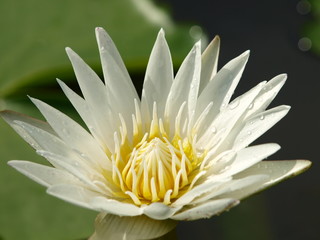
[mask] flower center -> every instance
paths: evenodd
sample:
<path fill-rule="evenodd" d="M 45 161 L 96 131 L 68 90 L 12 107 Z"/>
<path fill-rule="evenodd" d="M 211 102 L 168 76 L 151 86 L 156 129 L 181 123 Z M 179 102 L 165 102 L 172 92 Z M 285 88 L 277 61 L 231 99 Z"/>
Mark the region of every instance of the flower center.
<path fill-rule="evenodd" d="M 187 160 L 185 156 L 182 161 L 173 147 L 156 137 L 150 141 L 143 144 L 135 151 L 130 154 L 130 159 L 122 172 L 122 176 L 128 188 L 135 196 L 152 202 L 161 201 L 168 203 L 170 202 L 171 195 L 177 195 L 178 190 L 185 185 L 188 184 L 188 174 L 191 169 L 186 164 Z"/>
<path fill-rule="evenodd" d="M 203 159 L 203 153 L 199 157 L 192 145 L 187 138 L 181 138 L 179 132 L 179 126 L 176 126 L 176 130 L 173 138 L 169 140 L 161 119 L 158 119 L 154 111 L 153 118 L 150 124 L 149 131 L 143 131 L 139 122 L 135 122 L 133 130 L 133 138 L 132 142 L 128 140 L 125 123 L 122 120 L 122 126 L 120 130 L 120 140 L 115 134 L 115 148 L 111 156 L 112 163 L 113 167 L 112 172 L 112 176 L 106 176 L 108 182 L 113 182 L 118 190 L 114 194 L 121 199 L 125 199 L 135 203 L 136 205 L 149 204 L 153 202 L 161 202 L 168 205 L 173 201 L 192 188 L 194 184 L 203 174 L 200 165 Z"/>

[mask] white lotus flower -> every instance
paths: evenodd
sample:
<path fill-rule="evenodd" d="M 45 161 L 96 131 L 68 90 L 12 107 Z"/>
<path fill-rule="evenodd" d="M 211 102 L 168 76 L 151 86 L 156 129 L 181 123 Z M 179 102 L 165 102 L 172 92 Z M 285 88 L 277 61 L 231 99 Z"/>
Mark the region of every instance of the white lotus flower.
<path fill-rule="evenodd" d="M 226 210 L 238 204 L 240 200 L 288 177 L 298 174 L 310 166 L 310 162 L 305 160 L 279 161 L 261 161 L 281 148 L 277 144 L 271 143 L 247 147 L 288 113 L 289 106 L 280 106 L 267 110 L 266 109 L 285 82 L 286 74 L 279 75 L 267 82 L 262 82 L 244 94 L 230 102 L 231 97 L 241 76 L 249 56 L 248 51 L 233 59 L 217 72 L 217 62 L 219 51 L 219 37 L 215 38 L 201 56 L 200 42 L 196 43 L 183 62 L 174 78 L 170 52 L 162 29 L 159 33 L 148 63 L 143 88 L 141 101 L 134 87 L 123 62 L 112 40 L 102 28 L 96 28 L 96 34 L 101 58 L 105 84 L 81 58 L 68 47 L 66 50 L 73 66 L 83 97 L 79 96 L 58 79 L 60 86 L 87 126 L 87 129 L 56 109 L 37 99 L 31 99 L 48 122 L 43 122 L 9 111 L 1 112 L 2 116 L 39 154 L 47 159 L 52 166 L 46 166 L 26 161 L 9 161 L 10 165 L 33 180 L 47 187 L 47 193 L 77 205 L 102 212 L 96 222 L 96 233 L 91 239 L 125 239 L 146 239 L 160 236 L 172 229 L 176 222 L 171 220 L 193 220 L 210 217 Z"/>

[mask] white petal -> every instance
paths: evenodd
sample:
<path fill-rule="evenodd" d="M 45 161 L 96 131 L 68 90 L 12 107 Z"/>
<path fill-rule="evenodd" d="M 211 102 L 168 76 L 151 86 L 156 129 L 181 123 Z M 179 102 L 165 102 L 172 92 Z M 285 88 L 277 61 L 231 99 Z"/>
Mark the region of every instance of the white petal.
<path fill-rule="evenodd" d="M 52 185 L 67 183 L 75 184 L 76 182 L 78 183 L 77 179 L 76 179 L 71 175 L 64 171 L 51 167 L 31 162 L 26 161 L 22 161 L 12 160 L 7 163 L 21 173 L 40 184 L 49 187 Z"/>
<path fill-rule="evenodd" d="M 248 168 L 261 161 L 267 157 L 273 154 L 280 149 L 279 145 L 274 143 L 270 143 L 268 144 L 264 144 L 248 147 L 237 152 L 237 155 L 234 161 L 231 165 L 223 174 L 230 176 L 240 172 Z"/>
<path fill-rule="evenodd" d="M 265 110 L 278 93 L 284 84 L 286 80 L 287 76 L 286 74 L 281 74 L 268 81 L 265 86 L 261 91 L 254 101 L 251 107 L 249 108 L 245 118 L 247 118 L 257 113 Z"/>
<path fill-rule="evenodd" d="M 229 195 L 229 193 L 232 193 L 236 191 L 241 191 L 246 188 L 250 187 L 254 185 L 260 185 L 269 177 L 266 175 L 251 175 L 246 177 L 238 179 L 234 179 L 229 181 L 224 184 L 218 185 L 214 188 L 211 189 L 210 192 L 204 194 L 198 197 L 193 201 L 192 200 L 192 204 L 198 204 L 209 200 L 215 198 L 232 198 L 239 199 L 233 195 Z"/>
<path fill-rule="evenodd" d="M 210 116 L 207 118 L 212 121 L 219 112 L 222 106 L 226 106 L 229 102 L 234 91 L 241 77 L 249 56 L 249 51 L 245 52 L 236 58 L 227 63 L 214 77 L 207 85 L 203 90 L 200 95 L 197 101 L 196 114 L 196 119 L 211 101 L 214 105 L 210 112 Z"/>
<path fill-rule="evenodd" d="M 79 160 L 78 154 L 77 154 L 68 146 L 57 136 L 50 133 L 42 129 L 24 122 L 22 122 L 17 120 L 13 122 L 18 126 L 25 131 L 25 134 L 28 134 L 30 139 L 34 142 L 33 146 L 37 146 L 36 149 L 39 150 L 43 150 L 48 151 L 52 153 L 61 155 L 68 159 Z"/>
<path fill-rule="evenodd" d="M 174 202 L 173 201 L 172 206 L 183 206 L 190 203 L 191 202 L 196 198 L 204 194 L 211 192 L 212 190 L 224 185 L 226 182 L 231 181 L 231 177 L 217 178 L 213 177 L 213 178 L 195 187 L 183 195 L 178 199 Z"/>
<path fill-rule="evenodd" d="M 239 202 L 238 200 L 234 199 L 227 198 L 225 199 L 221 199 L 209 201 L 200 205 L 193 206 L 193 207 L 189 209 L 177 214 L 170 218 L 176 220 L 188 221 L 195 220 L 203 218 L 209 218 L 214 215 L 216 215 L 225 211 L 238 204 Z"/>
<path fill-rule="evenodd" d="M 119 97 L 123 97 L 128 96 L 133 100 L 134 98 L 139 99 L 134 86 L 131 80 L 127 70 L 117 49 L 115 45 L 110 37 L 104 29 L 100 27 L 96 27 L 96 36 L 100 54 L 104 76 L 106 84 L 114 93 L 118 93 Z M 118 75 L 118 79 L 116 74 L 114 79 L 112 75 L 111 75 L 115 70 L 119 70 Z M 121 92 L 125 93 L 124 95 L 120 94 Z M 122 82 L 118 85 L 117 84 L 118 82 Z"/>
<path fill-rule="evenodd" d="M 143 212 L 144 214 L 153 219 L 160 220 L 168 219 L 169 218 L 181 208 L 182 207 L 178 207 L 168 206 L 162 203 L 154 202 L 156 203 L 151 203 L 151 204 L 144 207 Z"/>
<path fill-rule="evenodd" d="M 222 149 L 219 149 L 219 151 L 224 151 L 227 144 L 223 144 L 230 139 L 229 134 L 239 121 L 241 121 L 243 116 L 247 112 L 248 107 L 259 93 L 264 86 L 266 82 L 262 82 L 234 100 L 222 110 L 214 120 L 214 121 L 208 124 L 204 124 L 199 131 L 199 135 L 200 137 L 197 143 L 200 146 L 205 149 L 211 149 L 214 145 L 216 149 L 222 146 Z M 213 128 L 216 131 L 212 131 Z"/>
<path fill-rule="evenodd" d="M 152 107 L 154 102 L 158 103 L 157 104 L 158 112 L 158 117 L 163 119 L 165 104 L 173 81 L 173 69 L 170 51 L 165 38 L 164 32 L 161 28 L 156 41 L 151 53 L 146 72 L 143 89 L 147 98 L 140 100 L 143 102 L 144 100 L 148 101 L 148 105 Z M 149 113 L 142 112 L 143 117 L 144 116 Z M 151 108 L 148 112 L 152 112 Z M 140 104 L 143 105 L 143 103 Z"/>
<path fill-rule="evenodd" d="M 311 166 L 311 162 L 307 160 L 282 160 L 278 161 L 263 161 L 249 168 L 242 172 L 235 175 L 235 178 L 240 179 L 251 175 L 258 174 L 263 174 L 268 176 L 262 183 L 258 183 L 239 190 L 237 191 L 228 193 L 223 197 L 229 197 L 233 198 L 242 199 L 271 186 L 277 183 L 286 179 L 297 175 L 307 170 Z"/>
<path fill-rule="evenodd" d="M 93 198 L 100 196 L 101 195 L 97 193 L 76 185 L 60 184 L 61 185 L 56 185 L 52 186 L 47 189 L 47 193 L 63 200 L 82 207 L 95 210 L 94 209 L 90 204 Z"/>
<path fill-rule="evenodd" d="M 96 219 L 95 224 L 95 232 L 93 236 L 91 236 L 90 240 L 100 240 L 105 239 L 120 240 L 135 240 L 139 239 L 140 240 L 155 239 L 159 237 L 164 235 L 172 230 L 176 226 L 177 222 L 172 220 L 160 221 L 154 220 L 149 218 L 145 216 L 129 217 L 120 217 L 115 215 L 100 213 Z"/>
<path fill-rule="evenodd" d="M 36 141 L 29 134 L 24 128 L 19 125 L 18 125 L 16 121 L 26 122 L 27 123 L 37 127 L 37 128 L 47 132 L 55 136 L 57 135 L 49 124 L 43 121 L 38 120 L 28 116 L 12 111 L 5 110 L 0 112 L 0 116 L 18 133 L 21 137 L 33 147 L 38 150 L 40 147 Z"/>
<path fill-rule="evenodd" d="M 98 128 L 96 131 L 102 133 L 99 135 L 104 137 L 106 143 L 109 143 L 109 150 L 114 148 L 113 144 L 110 146 L 111 142 L 113 142 L 108 139 L 112 139 L 115 130 L 114 119 L 114 114 L 111 109 L 110 103 L 108 100 L 107 90 L 102 82 L 95 72 L 74 52 L 70 48 L 66 48 L 66 51 L 73 66 L 77 79 L 86 102 L 92 116 L 95 122 L 94 126 Z M 88 127 L 94 127 L 89 125 Z"/>
<path fill-rule="evenodd" d="M 219 36 L 216 36 L 211 42 L 205 50 L 202 55 L 201 74 L 201 79 L 199 88 L 199 92 L 200 94 L 203 90 L 216 74 L 217 73 L 217 69 L 219 52 L 220 44 L 220 40 Z"/>
<path fill-rule="evenodd" d="M 178 111 L 181 106 L 184 102 L 187 102 L 187 115 L 184 115 L 183 119 L 192 115 L 196 105 L 198 93 L 200 77 L 201 63 L 200 42 L 198 42 L 192 49 L 187 56 L 183 62 L 173 82 L 166 104 L 165 113 L 166 121 L 169 121 L 170 126 L 174 126 L 175 118 Z"/>
<path fill-rule="evenodd" d="M 139 100 L 137 93 L 128 73 L 122 60 L 113 42 L 110 37 L 103 28 L 96 28 L 96 36 L 98 44 L 104 78 L 106 86 L 110 95 L 109 98 L 109 103 L 115 112 L 117 117 L 120 112 L 127 125 L 129 137 L 131 137 L 132 133 L 132 125 L 131 121 L 132 115 L 135 111 L 134 104 L 134 99 Z"/>
<path fill-rule="evenodd" d="M 234 144 L 233 148 L 236 150 L 241 149 L 247 146 L 263 134 L 273 126 L 279 121 L 287 114 L 291 107 L 287 106 L 279 106 L 274 108 L 253 116 L 247 120 L 246 124 L 237 136 L 234 142 Z"/>
<path fill-rule="evenodd" d="M 78 159 L 71 158 L 67 158 L 60 155 L 44 151 L 37 151 L 38 154 L 46 158 L 52 165 L 69 173 L 78 179 L 87 186 L 91 188 L 93 190 L 99 191 L 99 190 L 94 184 L 94 179 L 101 179 L 100 172 L 96 171 L 93 167 L 82 161 Z"/>
<path fill-rule="evenodd" d="M 103 166 L 110 163 L 103 150 L 99 146 L 93 137 L 84 129 L 76 122 L 64 114 L 45 103 L 39 100 L 35 99 L 31 99 L 41 112 L 55 131 L 64 141 L 68 145 L 73 149 L 75 149 L 80 152 L 92 159 L 91 163 L 94 165 L 99 164 Z"/>
<path fill-rule="evenodd" d="M 108 199 L 104 197 L 100 196 L 97 196 L 90 201 L 90 205 L 96 210 L 100 212 L 105 212 L 116 215 L 121 216 L 137 216 L 142 214 L 143 213 L 143 209 L 136 206 L 136 205 L 128 203 L 123 203 L 112 199 Z"/>

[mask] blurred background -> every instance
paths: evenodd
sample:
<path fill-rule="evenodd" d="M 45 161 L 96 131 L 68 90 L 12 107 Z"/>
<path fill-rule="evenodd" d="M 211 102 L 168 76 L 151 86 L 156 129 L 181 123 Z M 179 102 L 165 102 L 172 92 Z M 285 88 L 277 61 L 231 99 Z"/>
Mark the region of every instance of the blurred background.
<path fill-rule="evenodd" d="M 269 159 L 310 159 L 313 163 L 313 167 L 301 175 L 280 184 L 245 200 L 236 208 L 207 220 L 180 223 L 177 230 L 179 239 L 227 240 L 242 239 L 281 240 L 320 239 L 319 221 L 320 207 L 320 161 L 316 155 L 319 143 L 318 137 L 319 133 L 320 47 L 320 1 L 271 0 L 267 1 L 160 0 L 156 1 L 144 0 L 80 0 L 76 1 L 66 0 L 47 1 L 37 0 L 22 1 L 16 0 L 0 0 L 0 109 L 10 109 L 40 118 L 34 106 L 30 104 L 27 95 L 41 99 L 77 118 L 59 88 L 55 80 L 56 76 L 69 84 L 73 89 L 77 89 L 71 67 L 63 48 L 69 45 L 99 73 L 101 73 L 99 58 L 94 35 L 94 27 L 101 26 L 107 30 L 120 50 L 138 91 L 140 91 L 148 58 L 157 33 L 160 27 L 164 27 L 176 69 L 195 41 L 201 38 L 203 42 L 209 41 L 217 34 L 222 38 L 219 67 L 246 50 L 251 49 L 251 55 L 245 71 L 235 94 L 237 96 L 262 81 L 270 79 L 279 73 L 288 73 L 287 83 L 270 107 L 285 104 L 291 105 L 292 109 L 284 119 L 259 139 L 256 143 L 277 142 L 283 147 Z M 24 159 L 44 163 L 42 159 L 0 119 L 0 240 L 30 239 L 63 240 L 83 239 L 91 234 L 96 213 L 76 207 L 47 195 L 44 188 L 23 176 L 9 167 L 6 162 L 13 159 Z"/>

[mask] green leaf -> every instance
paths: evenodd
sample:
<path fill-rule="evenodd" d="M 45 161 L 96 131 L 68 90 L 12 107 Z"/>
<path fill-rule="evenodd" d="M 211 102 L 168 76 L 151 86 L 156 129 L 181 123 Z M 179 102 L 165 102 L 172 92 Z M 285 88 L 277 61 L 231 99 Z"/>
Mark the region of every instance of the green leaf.
<path fill-rule="evenodd" d="M 40 87 L 54 82 L 56 77 L 66 80 L 73 78 L 71 67 L 64 51 L 65 46 L 70 46 L 92 66 L 100 70 L 100 62 L 94 32 L 94 28 L 98 26 L 105 28 L 112 37 L 124 59 L 130 72 L 145 70 L 146 63 L 158 31 L 162 26 L 166 31 L 168 40 L 172 49 L 172 55 L 176 63 L 182 60 L 194 41 L 189 35 L 187 26 L 181 27 L 176 26 L 165 12 L 155 7 L 151 0 L 97 0 L 93 1 L 83 0 L 71 1 L 59 0 L 51 1 L 31 0 L 27 1 L 11 0 L 2 0 L 0 11 L 0 26 L 2 30 L 0 49 L 1 60 L 0 65 L 0 98 L 10 97 L 14 93 L 21 93 L 21 89 L 35 83 Z"/>

